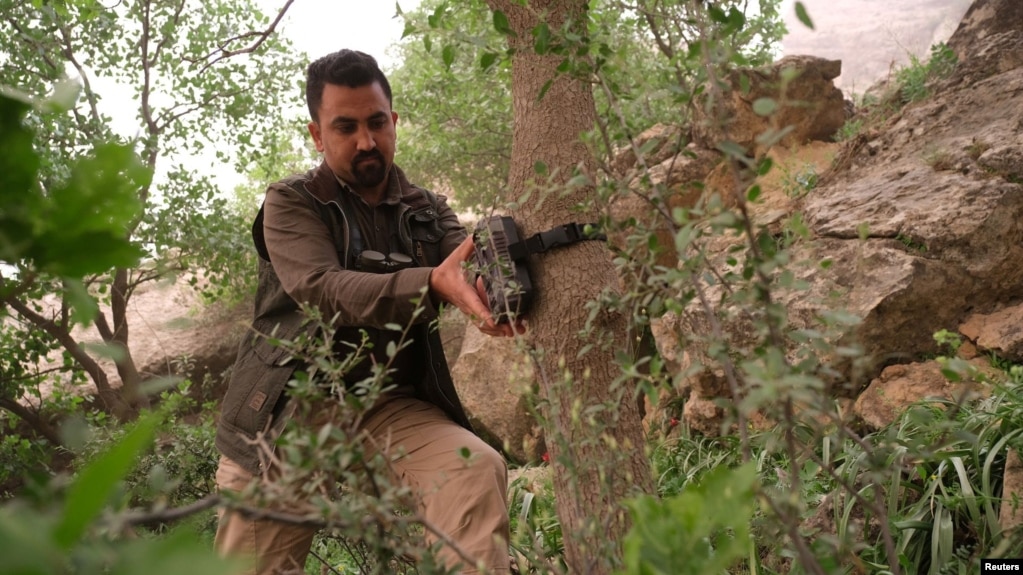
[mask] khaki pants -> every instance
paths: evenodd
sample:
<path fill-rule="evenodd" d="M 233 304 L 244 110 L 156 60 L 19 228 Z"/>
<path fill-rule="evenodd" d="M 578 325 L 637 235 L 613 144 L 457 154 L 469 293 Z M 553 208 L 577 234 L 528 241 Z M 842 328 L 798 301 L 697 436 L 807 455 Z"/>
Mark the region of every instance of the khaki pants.
<path fill-rule="evenodd" d="M 452 421 L 436 406 L 413 398 L 399 397 L 375 408 L 362 427 L 390 452 L 404 454 L 392 460 L 392 467 L 401 481 L 417 495 L 421 513 L 429 523 L 448 535 L 466 554 L 485 565 L 488 573 L 508 573 L 507 467 L 501 455 L 472 433 Z M 257 563 L 253 574 L 301 573 L 317 529 L 263 519 L 252 520 L 222 509 L 215 543 L 217 548 L 224 555 L 254 555 Z M 216 477 L 218 489 L 240 491 L 254 480 L 253 475 L 228 458 L 222 456 Z M 465 562 L 450 546 L 444 545 L 439 553 L 440 558 L 449 568 Z M 463 566 L 462 574 L 477 574 L 476 565 Z M 427 542 L 437 541 L 427 530 Z M 466 448 L 471 455 L 467 460 L 462 454 Z"/>

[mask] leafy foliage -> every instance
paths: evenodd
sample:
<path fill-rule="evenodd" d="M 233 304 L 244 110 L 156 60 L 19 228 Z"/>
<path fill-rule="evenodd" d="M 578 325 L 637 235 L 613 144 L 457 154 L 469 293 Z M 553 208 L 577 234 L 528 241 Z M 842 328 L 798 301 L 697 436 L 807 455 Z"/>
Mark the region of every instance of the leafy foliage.
<path fill-rule="evenodd" d="M 157 419 L 151 418 L 142 420 L 117 443 L 80 472 L 64 493 L 48 493 L 33 508 L 26 500 L 0 506 L 0 552 L 4 556 L 3 573 L 40 575 L 72 572 L 86 574 L 133 574 L 141 572 L 167 574 L 185 571 L 200 574 L 220 574 L 229 572 L 233 563 L 217 557 L 204 542 L 197 541 L 187 528 L 180 528 L 168 535 L 158 538 L 125 539 L 114 536 L 118 526 L 108 524 L 104 516 L 113 495 L 118 492 L 120 480 L 134 464 L 134 459 L 151 443 Z"/>
<path fill-rule="evenodd" d="M 506 15 L 489 11 L 483 1 L 426 0 L 414 11 L 405 12 L 406 26 L 400 49 L 402 64 L 392 75 L 392 84 L 416 98 L 396 96 L 396 107 L 405 112 L 401 123 L 402 163 L 412 177 L 453 195 L 461 208 L 486 212 L 500 207 L 511 153 L 511 54 L 502 41 L 510 30 Z M 601 117 L 613 119 L 598 146 L 603 154 L 611 154 L 615 143 L 633 136 L 656 123 L 684 124 L 698 86 L 707 79 L 700 64 L 705 39 L 697 22 L 708 15 L 692 8 L 689 2 L 678 0 L 668 2 L 605 0 L 591 3 L 587 13 L 587 35 L 554 28 L 543 22 L 532 31 L 534 50 L 540 54 L 554 54 L 564 58 L 561 72 L 579 76 L 592 85 Z M 731 51 L 742 65 L 754 66 L 769 62 L 785 29 L 775 0 L 759 0 L 754 6 L 744 0 L 714 3 L 711 16 L 728 23 L 711 41 L 723 52 Z"/>
<path fill-rule="evenodd" d="M 678 495 L 662 500 L 652 496 L 642 496 L 629 502 L 635 526 L 624 542 L 626 574 L 644 574 L 721 573 L 737 562 L 748 557 L 751 546 L 749 528 L 754 509 L 755 468 L 751 463 L 737 469 L 719 468 L 707 474 L 698 485 L 691 485 Z"/>
<path fill-rule="evenodd" d="M 925 99 L 930 95 L 928 83 L 935 79 L 948 77 L 954 70 L 958 60 L 956 55 L 947 44 L 941 43 L 931 46 L 930 56 L 925 62 L 914 55 L 910 55 L 910 65 L 897 69 L 895 77 L 896 83 L 903 103 L 910 103 Z"/>
<path fill-rule="evenodd" d="M 42 160 L 33 145 L 36 136 L 33 129 L 25 123 L 25 116 L 33 111 L 31 98 L 0 94 L 0 126 L 2 157 L 0 161 L 0 200 L 6 208 L 0 215 L 0 262 L 12 264 L 26 259 L 32 272 L 74 277 L 104 271 L 111 267 L 135 264 L 142 251 L 126 239 L 126 231 L 140 209 L 135 189 L 149 184 L 149 170 L 144 167 L 129 145 L 101 144 L 66 167 L 71 177 L 52 186 L 44 186 L 38 177 Z M 63 105 L 51 99 L 41 101 L 33 113 L 39 114 Z"/>
<path fill-rule="evenodd" d="M 195 158 L 206 157 L 244 170 L 250 161 L 264 161 L 275 150 L 263 144 L 276 138 L 281 125 L 275 111 L 296 98 L 292 78 L 299 66 L 272 32 L 271 21 L 247 0 L 169 2 L 158 0 L 108 5 L 90 0 L 54 3 L 0 1 L 7 24 L 0 33 L 0 85 L 14 86 L 25 105 L 4 97 L 2 107 L 5 156 L 3 230 L 0 259 L 4 264 L 0 288 L 4 303 L 0 340 L 16 341 L 27 334 L 28 343 L 0 360 L 6 373 L 0 380 L 0 407 L 52 443 L 60 443 L 51 423 L 62 416 L 38 386 L 52 383 L 58 388 L 88 380 L 98 388 L 98 406 L 127 421 L 149 402 L 129 347 L 128 302 L 140 286 L 179 273 L 191 274 L 191 282 L 212 300 L 240 300 L 253 284 L 239 281 L 252 266 L 252 251 L 243 238 L 251 215 L 230 209 L 232 204 L 212 180 L 195 172 Z M 74 329 L 91 324 L 104 345 L 85 347 Z M 124 387 L 115 391 L 98 359 L 112 359 Z M 32 411 L 18 403 L 25 393 L 40 400 Z M 40 371 L 40 359 L 46 356 L 50 365 L 59 349 L 63 359 Z M 115 122 L 105 97 L 120 105 Z M 126 130 L 134 107 L 136 125 Z"/>

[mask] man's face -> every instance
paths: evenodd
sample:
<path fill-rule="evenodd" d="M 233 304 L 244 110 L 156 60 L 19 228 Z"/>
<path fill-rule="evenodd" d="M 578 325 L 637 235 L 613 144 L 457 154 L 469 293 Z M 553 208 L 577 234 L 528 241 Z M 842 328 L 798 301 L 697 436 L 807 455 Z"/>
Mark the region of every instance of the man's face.
<path fill-rule="evenodd" d="M 353 187 L 356 192 L 377 191 L 382 188 L 392 165 L 395 151 L 397 114 L 392 111 L 381 85 L 374 83 L 356 88 L 331 84 L 325 84 L 317 122 L 310 122 L 308 127 L 318 151 L 322 153 L 327 164 L 337 176 Z"/>

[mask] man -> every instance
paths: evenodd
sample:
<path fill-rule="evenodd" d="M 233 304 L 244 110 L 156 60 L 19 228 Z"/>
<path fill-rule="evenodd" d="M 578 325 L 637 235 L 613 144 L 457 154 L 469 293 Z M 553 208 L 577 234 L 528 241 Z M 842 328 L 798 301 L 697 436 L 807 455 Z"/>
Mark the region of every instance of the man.
<path fill-rule="evenodd" d="M 311 120 L 307 127 L 323 160 L 317 169 L 270 185 L 252 233 L 261 257 L 253 329 L 256 335 L 243 340 L 224 404 L 215 442 L 222 455 L 216 479 L 221 490 L 240 490 L 258 478 L 273 477 L 272 468 L 258 447 L 260 438 L 272 440 L 289 413 L 287 383 L 296 369 L 284 349 L 267 341 L 266 334 L 288 341 L 307 329 L 298 301 L 318 307 L 324 318 L 336 318 L 335 352 L 346 353 L 366 334 L 373 345 L 369 356 L 344 375 L 349 386 L 372 374 L 373 364 L 391 362 L 390 389 L 367 414 L 360 430 L 388 445 L 395 474 L 417 494 L 424 518 L 454 541 L 460 549 L 494 573 L 508 572 L 507 538 L 506 467 L 501 456 L 471 432 L 448 371 L 436 330 L 429 329 L 441 302 L 457 306 L 487 335 L 513 336 L 513 327 L 495 322 L 477 288 L 467 283 L 461 266 L 473 253 L 472 243 L 443 199 L 410 184 L 394 162 L 396 120 L 389 83 L 372 57 L 357 51 L 342 50 L 315 61 L 308 67 L 306 93 Z M 255 554 L 258 574 L 301 570 L 316 530 L 283 522 L 247 518 L 230 510 L 222 515 L 215 543 L 222 552 Z M 402 334 L 385 328 L 387 324 L 412 325 L 410 344 L 388 359 L 384 350 Z M 449 568 L 462 563 L 463 573 L 476 573 L 476 564 L 467 564 L 453 547 L 444 544 L 438 555 Z"/>

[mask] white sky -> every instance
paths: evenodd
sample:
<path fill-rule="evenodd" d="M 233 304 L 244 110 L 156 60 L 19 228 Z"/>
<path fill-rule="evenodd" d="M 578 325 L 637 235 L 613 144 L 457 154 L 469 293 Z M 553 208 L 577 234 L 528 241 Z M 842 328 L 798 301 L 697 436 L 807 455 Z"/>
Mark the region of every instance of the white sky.
<path fill-rule="evenodd" d="M 399 40 L 404 28 L 404 20 L 396 16 L 396 4 L 394 0 L 294 0 L 278 31 L 292 41 L 298 50 L 306 52 L 312 59 L 343 48 L 360 50 L 374 56 L 385 70 L 392 68 L 397 64 L 387 55 L 387 48 Z M 273 17 L 285 4 L 287 0 L 258 0 L 265 12 Z M 420 0 L 397 0 L 403 10 L 410 10 L 418 6 Z"/>

